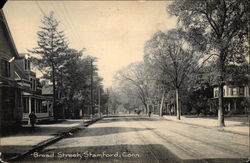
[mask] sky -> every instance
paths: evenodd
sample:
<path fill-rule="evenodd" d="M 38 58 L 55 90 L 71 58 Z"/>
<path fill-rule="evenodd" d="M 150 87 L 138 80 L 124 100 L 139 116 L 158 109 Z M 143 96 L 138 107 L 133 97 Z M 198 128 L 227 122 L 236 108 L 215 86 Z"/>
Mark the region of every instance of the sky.
<path fill-rule="evenodd" d="M 3 9 L 13 38 L 19 53 L 24 53 L 28 52 L 27 49 L 31 49 L 37 46 L 37 32 L 42 24 L 41 21 L 44 15 L 54 11 L 56 19 L 60 21 L 59 29 L 64 31 L 69 41 L 70 47 L 79 50 L 86 48 L 85 54 L 97 57 L 98 61 L 95 63 L 98 67 L 99 75 L 104 78 L 103 84 L 106 88 L 112 86 L 113 77 L 117 71 L 134 62 L 142 61 L 145 42 L 151 38 L 154 33 L 160 30 L 165 31 L 176 27 L 176 18 L 168 15 L 166 11 L 166 6 L 172 1 L 7 1 L 7 2 Z"/>

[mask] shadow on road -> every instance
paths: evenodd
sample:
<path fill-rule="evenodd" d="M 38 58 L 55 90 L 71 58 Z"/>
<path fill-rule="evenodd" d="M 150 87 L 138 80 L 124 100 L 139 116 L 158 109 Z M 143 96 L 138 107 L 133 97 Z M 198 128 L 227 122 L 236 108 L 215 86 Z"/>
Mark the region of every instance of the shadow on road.
<path fill-rule="evenodd" d="M 84 132 L 79 132 L 75 133 L 74 138 L 79 137 L 84 137 L 97 136 L 101 136 L 113 134 L 123 133 L 127 132 L 142 131 L 149 130 L 153 130 L 153 128 L 141 128 L 125 127 L 96 127 L 92 128 L 86 128 L 85 127 Z M 70 137 L 69 137 L 67 138 L 72 138 Z M 65 139 L 67 139 L 66 137 Z"/>
<path fill-rule="evenodd" d="M 76 121 L 72 120 L 68 120 L 66 123 L 65 120 L 59 120 L 57 121 L 51 121 L 50 123 L 36 124 L 34 129 L 29 126 L 30 125 L 25 125 L 18 128 L 8 128 L 3 131 L 5 132 L 0 133 L 0 137 L 17 136 L 30 136 L 30 135 L 34 136 L 51 135 L 51 133 L 55 133 L 53 131 L 57 130 L 60 131 L 65 129 L 66 128 L 62 126 L 65 125 L 71 125 L 76 123 Z"/>
<path fill-rule="evenodd" d="M 155 117 L 139 116 L 116 116 L 114 117 L 106 117 L 104 118 L 100 121 L 97 123 L 105 123 L 120 122 L 135 121 L 169 121 L 165 119 L 153 118 Z"/>
<path fill-rule="evenodd" d="M 49 127 L 42 126 L 44 127 L 37 127 L 37 126 L 33 129 L 30 127 L 24 127 L 19 131 L 15 131 L 15 133 L 5 133 L 1 136 L 2 138 L 5 137 L 11 136 L 15 137 L 26 136 L 41 136 L 56 135 L 55 131 L 60 132 L 60 131 L 64 131 L 65 129 L 65 127 L 57 127 L 59 126 L 54 127 L 48 126 Z"/>

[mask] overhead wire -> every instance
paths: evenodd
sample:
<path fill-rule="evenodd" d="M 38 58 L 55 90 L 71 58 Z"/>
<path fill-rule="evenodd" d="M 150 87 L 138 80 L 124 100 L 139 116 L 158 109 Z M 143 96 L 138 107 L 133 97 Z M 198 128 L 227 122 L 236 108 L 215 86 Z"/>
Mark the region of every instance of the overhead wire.
<path fill-rule="evenodd" d="M 61 18 L 60 14 L 61 16 L 61 11 L 59 7 L 54 7 L 56 6 L 51 2 L 53 1 L 50 1 L 53 8 L 56 13 L 56 17 L 57 15 L 60 20 L 60 23 L 64 26 L 65 30 L 70 31 L 71 33 L 70 37 L 71 37 L 73 42 L 73 40 L 77 41 L 77 34 L 74 33 L 74 29 L 71 28 L 68 22 L 65 18 L 64 13 Z M 60 5 L 55 5 L 57 6 L 58 6 Z M 62 18 L 63 16 L 64 18 L 64 19 Z M 62 12 L 63 14 L 63 11 Z"/>
<path fill-rule="evenodd" d="M 77 31 L 73 28 L 72 27 L 72 26 L 70 22 L 65 14 L 65 12 L 60 4 L 61 2 L 60 3 L 55 5 L 58 7 L 56 7 L 58 10 L 58 15 L 62 15 L 63 18 L 61 18 L 61 21 L 63 21 L 65 25 L 66 25 L 70 32 L 73 39 L 77 42 L 79 40 L 78 36 L 79 37 L 75 31 Z"/>
<path fill-rule="evenodd" d="M 46 17 L 46 14 L 41 6 L 38 2 L 37 0 L 35 1 L 39 9 L 43 15 L 44 16 Z M 55 31 L 58 35 L 58 36 L 62 38 L 61 34 L 56 30 Z M 73 30 L 72 29 L 72 31 L 73 31 Z M 76 38 L 76 40 L 77 40 L 77 39 Z"/>
<path fill-rule="evenodd" d="M 77 29 L 78 29 L 78 25 L 76 29 L 75 23 L 74 23 L 72 18 L 64 2 L 63 1 L 61 2 L 65 10 L 66 14 L 66 16 L 67 14 L 71 25 L 76 33 L 79 33 Z M 78 36 L 80 35 L 77 35 L 80 42 L 82 43 L 81 37 Z"/>
<path fill-rule="evenodd" d="M 73 27 L 75 29 L 71 29 L 71 33 L 72 31 L 75 32 L 76 31 L 77 33 L 77 31 L 72 20 L 70 15 L 68 11 L 66 6 L 65 6 L 63 2 L 62 3 L 64 6 L 64 8 L 67 14 L 65 14 L 69 16 L 68 17 L 71 23 L 67 23 L 69 24 L 73 24 L 71 25 L 75 27 Z M 46 17 L 46 14 L 41 6 L 38 2 L 39 1 L 35 0 L 36 3 L 39 9 L 43 15 L 44 16 Z M 82 39 L 78 36 L 80 35 L 76 34 L 77 37 L 74 37 L 77 38 L 78 37 L 78 39 L 74 39 L 77 41 L 75 42 L 80 42 L 82 45 Z M 61 37 L 61 36 L 57 30 L 55 30 L 59 37 Z M 67 25 L 68 28 L 72 28 L 72 27 L 68 26 Z M 65 18 L 67 17 L 65 16 L 64 16 Z M 72 38 L 73 38 L 73 37 L 71 34 Z"/>

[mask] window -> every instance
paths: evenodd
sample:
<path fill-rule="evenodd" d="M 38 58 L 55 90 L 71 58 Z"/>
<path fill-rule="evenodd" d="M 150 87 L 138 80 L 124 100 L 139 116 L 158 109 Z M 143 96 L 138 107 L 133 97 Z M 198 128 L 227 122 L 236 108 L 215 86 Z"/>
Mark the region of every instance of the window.
<path fill-rule="evenodd" d="M 2 59 L 1 62 L 1 71 L 2 69 L 1 75 L 5 77 L 10 77 L 10 63 L 6 60 Z"/>
<path fill-rule="evenodd" d="M 33 98 L 31 98 L 31 112 L 35 112 L 35 99 Z"/>
<path fill-rule="evenodd" d="M 27 60 L 25 58 L 24 62 L 25 61 L 24 65 L 24 69 L 27 70 L 27 63 L 26 65 Z"/>
<path fill-rule="evenodd" d="M 27 59 L 23 60 L 25 61 L 24 66 L 25 64 L 25 70 L 30 70 L 30 61 Z"/>
<path fill-rule="evenodd" d="M 42 113 L 46 113 L 47 111 L 47 101 L 43 101 L 42 104 Z"/>
<path fill-rule="evenodd" d="M 33 86 L 32 90 L 36 90 L 36 80 L 33 79 Z"/>
<path fill-rule="evenodd" d="M 34 79 L 30 78 L 30 87 L 32 90 L 33 86 L 33 80 Z"/>
<path fill-rule="evenodd" d="M 218 97 L 218 90 L 215 90 L 214 93 L 214 97 Z"/>
<path fill-rule="evenodd" d="M 28 70 L 30 70 L 30 61 L 28 59 Z"/>
<path fill-rule="evenodd" d="M 228 89 L 228 95 L 231 96 L 232 94 L 232 88 L 230 86 Z"/>
<path fill-rule="evenodd" d="M 239 90 L 239 95 L 244 95 L 244 87 L 240 87 Z"/>
<path fill-rule="evenodd" d="M 30 78 L 30 82 L 31 82 L 30 88 L 33 90 L 36 90 L 36 80 L 32 78 Z"/>
<path fill-rule="evenodd" d="M 41 113 L 41 100 L 36 100 L 36 113 Z"/>
<path fill-rule="evenodd" d="M 237 88 L 232 88 L 232 95 L 237 95 Z"/>
<path fill-rule="evenodd" d="M 23 111 L 24 113 L 28 113 L 29 111 L 29 103 L 28 98 L 23 98 Z"/>

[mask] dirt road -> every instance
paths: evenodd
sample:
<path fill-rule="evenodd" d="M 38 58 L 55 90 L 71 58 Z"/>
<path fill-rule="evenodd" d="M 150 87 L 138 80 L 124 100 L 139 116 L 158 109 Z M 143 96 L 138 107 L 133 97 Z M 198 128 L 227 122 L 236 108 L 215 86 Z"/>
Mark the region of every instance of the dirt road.
<path fill-rule="evenodd" d="M 212 129 L 189 125 L 152 117 L 120 116 L 122 117 L 115 117 L 105 118 L 92 125 L 87 128 L 80 130 L 76 133 L 52 145 L 47 147 L 41 151 L 34 152 L 23 160 L 21 161 L 30 162 L 43 162 L 47 161 L 66 162 L 142 162 L 140 163 L 149 162 L 214 162 L 245 162 L 249 155 L 249 151 L 248 136 L 218 131 Z"/>

